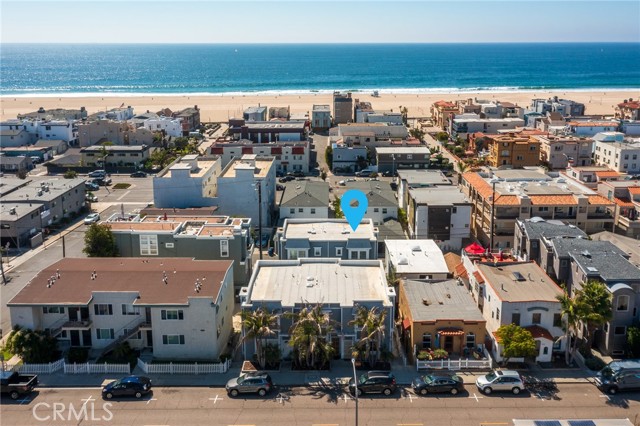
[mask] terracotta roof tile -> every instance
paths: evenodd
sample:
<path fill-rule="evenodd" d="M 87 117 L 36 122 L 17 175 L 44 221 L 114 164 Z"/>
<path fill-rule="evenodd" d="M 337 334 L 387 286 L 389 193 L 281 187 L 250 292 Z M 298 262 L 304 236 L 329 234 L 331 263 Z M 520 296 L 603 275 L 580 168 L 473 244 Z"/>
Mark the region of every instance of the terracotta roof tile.
<path fill-rule="evenodd" d="M 442 100 L 441 100 L 434 102 L 434 105 L 439 107 L 452 108 L 456 108 L 456 107 L 455 103 L 450 102 Z"/>
<path fill-rule="evenodd" d="M 477 282 L 480 283 L 480 284 L 485 282 L 484 278 L 483 277 L 480 273 L 479 271 L 475 271 L 473 274 Z"/>
<path fill-rule="evenodd" d="M 515 195 L 501 195 L 496 198 L 495 206 L 511 205 L 520 205 L 520 199 Z"/>
<path fill-rule="evenodd" d="M 534 339 L 543 338 L 552 341 L 554 340 L 552 335 L 551 334 L 547 329 L 542 327 L 538 325 L 530 325 L 532 326 L 522 327 L 525 329 L 529 331 L 532 335 Z"/>
<path fill-rule="evenodd" d="M 493 192 L 492 186 L 476 172 L 465 172 L 463 177 L 470 185 L 474 187 L 479 194 L 484 198 L 488 198 L 492 196 Z M 517 195 L 503 195 L 497 194 L 495 202 L 496 206 L 505 205 L 518 205 L 521 203 Z"/>
<path fill-rule="evenodd" d="M 615 203 L 600 195 L 589 195 L 588 198 L 588 203 L 594 205 L 612 205 Z"/>
<path fill-rule="evenodd" d="M 629 187 L 628 190 L 631 195 L 636 195 L 640 194 L 640 187 Z"/>
<path fill-rule="evenodd" d="M 454 275 L 461 278 L 466 279 L 468 279 L 468 273 L 462 262 L 455 267 L 455 271 Z"/>
<path fill-rule="evenodd" d="M 530 197 L 532 205 L 577 205 L 578 203 L 573 195 L 532 195 Z"/>
<path fill-rule="evenodd" d="M 630 102 L 625 102 L 618 104 L 618 107 L 622 108 L 639 109 L 640 109 L 640 102 L 638 101 L 632 101 Z"/>
<path fill-rule="evenodd" d="M 618 206 L 623 207 L 635 207 L 635 204 L 628 199 L 616 198 L 614 198 L 614 201 Z"/>
<path fill-rule="evenodd" d="M 621 174 L 615 171 L 597 171 L 596 170 L 595 175 L 599 178 L 617 177 L 621 176 Z"/>

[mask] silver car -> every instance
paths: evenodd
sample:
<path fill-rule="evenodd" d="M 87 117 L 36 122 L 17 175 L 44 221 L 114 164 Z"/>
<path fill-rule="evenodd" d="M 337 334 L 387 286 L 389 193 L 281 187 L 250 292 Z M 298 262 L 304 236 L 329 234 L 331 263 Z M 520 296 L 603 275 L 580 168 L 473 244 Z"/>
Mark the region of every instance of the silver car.
<path fill-rule="evenodd" d="M 244 373 L 238 377 L 228 381 L 225 387 L 227 392 L 230 396 L 235 397 L 242 393 L 256 393 L 260 396 L 265 396 L 273 387 L 272 379 L 267 373 Z"/>
<path fill-rule="evenodd" d="M 476 385 L 480 391 L 488 395 L 495 391 L 509 391 L 516 395 L 525 389 L 524 383 L 519 373 L 511 370 L 496 370 L 484 376 L 477 377 Z"/>

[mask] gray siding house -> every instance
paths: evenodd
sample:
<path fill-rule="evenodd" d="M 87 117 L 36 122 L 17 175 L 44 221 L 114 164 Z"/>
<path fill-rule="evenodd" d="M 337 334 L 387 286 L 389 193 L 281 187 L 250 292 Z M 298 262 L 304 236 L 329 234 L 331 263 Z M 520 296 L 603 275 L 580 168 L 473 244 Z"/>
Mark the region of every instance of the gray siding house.
<path fill-rule="evenodd" d="M 532 260 L 541 265 L 551 263 L 552 254 L 547 250 L 542 250 L 546 252 L 545 259 L 542 259 L 541 252 L 541 245 L 548 244 L 548 240 L 554 238 L 587 238 L 587 234 L 583 231 L 574 225 L 565 224 L 560 221 L 550 220 L 548 221 L 539 217 L 523 220 L 516 219 L 514 239 L 514 255 L 525 261 Z M 551 272 L 543 266 L 547 273 Z"/>

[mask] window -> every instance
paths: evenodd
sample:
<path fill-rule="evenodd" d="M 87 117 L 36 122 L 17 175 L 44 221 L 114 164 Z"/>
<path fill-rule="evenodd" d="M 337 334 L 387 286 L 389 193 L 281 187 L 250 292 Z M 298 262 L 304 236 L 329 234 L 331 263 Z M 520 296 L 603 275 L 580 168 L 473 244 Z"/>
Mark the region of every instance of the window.
<path fill-rule="evenodd" d="M 379 212 L 379 208 L 374 208 L 374 213 L 378 213 Z"/>
<path fill-rule="evenodd" d="M 225 239 L 221 240 L 220 241 L 220 253 L 221 257 L 229 257 L 229 241 Z"/>
<path fill-rule="evenodd" d="M 179 345 L 177 344 L 183 345 L 185 344 L 185 340 L 184 335 L 164 335 L 162 336 L 163 344 L 166 345 Z"/>
<path fill-rule="evenodd" d="M 538 207 L 538 211 L 545 212 L 549 211 L 549 208 L 547 207 Z"/>
<path fill-rule="evenodd" d="M 145 256 L 158 255 L 158 248 L 157 235 L 140 235 L 140 255 Z"/>
<path fill-rule="evenodd" d="M 406 159 L 410 160 L 411 158 L 412 160 L 412 154 L 406 154 Z"/>
<path fill-rule="evenodd" d="M 99 340 L 105 340 L 114 339 L 114 330 L 112 329 L 96 329 L 96 338 Z"/>
<path fill-rule="evenodd" d="M 519 161 L 521 161 L 525 158 L 524 157 L 519 155 L 517 157 L 516 155 L 516 159 Z"/>
<path fill-rule="evenodd" d="M 425 349 L 430 349 L 431 347 L 431 334 L 429 333 L 424 333 L 422 337 L 422 348 Z"/>
<path fill-rule="evenodd" d="M 559 313 L 555 313 L 553 317 L 553 327 L 558 327 L 558 328 L 562 327 L 562 315 Z"/>
<path fill-rule="evenodd" d="M 475 348 L 475 334 L 470 332 L 466 336 L 466 347 L 469 348 Z"/>
<path fill-rule="evenodd" d="M 535 145 L 531 145 L 529 148 L 530 151 L 536 151 L 537 147 Z"/>
<path fill-rule="evenodd" d="M 142 337 L 141 331 L 139 329 L 136 334 L 135 332 L 129 339 L 136 340 L 140 340 Z M 122 335 L 125 336 L 129 335 L 132 329 L 128 329 L 126 327 L 123 331 Z"/>
<path fill-rule="evenodd" d="M 161 310 L 161 319 L 164 320 L 183 320 L 184 318 L 183 314 L 183 310 L 163 310 L 165 309 Z"/>
<path fill-rule="evenodd" d="M 64 307 L 51 306 L 47 307 L 43 307 L 43 313 L 46 314 L 65 314 Z"/>
<path fill-rule="evenodd" d="M 303 213 L 304 209 L 302 208 L 298 208 L 298 212 L 301 213 Z"/>
<path fill-rule="evenodd" d="M 629 307 L 629 296 L 627 295 L 622 295 L 617 297 L 616 308 L 617 311 L 628 311 Z"/>
<path fill-rule="evenodd" d="M 322 255 L 321 251 L 322 251 L 321 247 L 314 247 L 314 256 L 319 257 Z"/>
<path fill-rule="evenodd" d="M 138 307 L 135 307 L 131 305 L 126 304 L 122 304 L 121 306 L 122 310 L 122 315 L 139 315 L 140 313 Z"/>
<path fill-rule="evenodd" d="M 290 208 L 290 214 L 295 214 L 295 208 Z"/>
<path fill-rule="evenodd" d="M 626 327 L 624 326 L 618 326 L 614 328 L 614 335 L 625 335 L 626 333 Z"/>
<path fill-rule="evenodd" d="M 541 314 L 539 313 L 535 313 L 533 314 L 532 315 L 532 324 L 540 324 L 541 322 Z"/>
<path fill-rule="evenodd" d="M 343 248 L 339 247 L 336 247 L 335 250 L 335 255 L 339 257 L 341 257 L 343 253 Z"/>
<path fill-rule="evenodd" d="M 311 214 L 315 214 L 316 213 L 316 209 L 315 208 L 311 208 L 310 211 Z"/>
<path fill-rule="evenodd" d="M 94 307 L 94 311 L 95 315 L 113 315 L 112 305 L 110 304 L 95 304 Z"/>
<path fill-rule="evenodd" d="M 512 313 L 512 318 L 511 323 L 519 326 L 520 324 L 520 313 Z"/>
<path fill-rule="evenodd" d="M 500 310 L 498 307 L 496 310 L 496 320 L 499 320 L 500 318 Z"/>

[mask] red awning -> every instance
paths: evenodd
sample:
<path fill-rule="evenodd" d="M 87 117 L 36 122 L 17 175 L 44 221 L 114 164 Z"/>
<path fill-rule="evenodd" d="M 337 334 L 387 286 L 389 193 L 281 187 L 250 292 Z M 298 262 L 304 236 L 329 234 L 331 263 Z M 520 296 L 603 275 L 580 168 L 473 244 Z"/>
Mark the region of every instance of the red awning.
<path fill-rule="evenodd" d="M 485 253 L 485 248 L 484 248 L 480 245 L 477 243 L 472 243 L 464 249 L 466 253 L 471 254 L 480 255 L 484 253 Z"/>
<path fill-rule="evenodd" d="M 546 339 L 552 341 L 554 340 L 552 335 L 551 334 L 547 329 L 542 327 L 538 325 L 534 325 L 530 326 L 524 327 L 524 329 L 528 330 L 532 335 L 534 339 L 539 339 L 541 338 Z"/>
<path fill-rule="evenodd" d="M 461 336 L 465 334 L 463 330 L 456 329 L 450 328 L 446 328 L 444 329 L 438 330 L 437 333 L 441 336 Z"/>
<path fill-rule="evenodd" d="M 411 327 L 411 321 L 407 318 L 405 318 L 402 322 L 403 329 L 407 330 L 408 329 Z"/>

